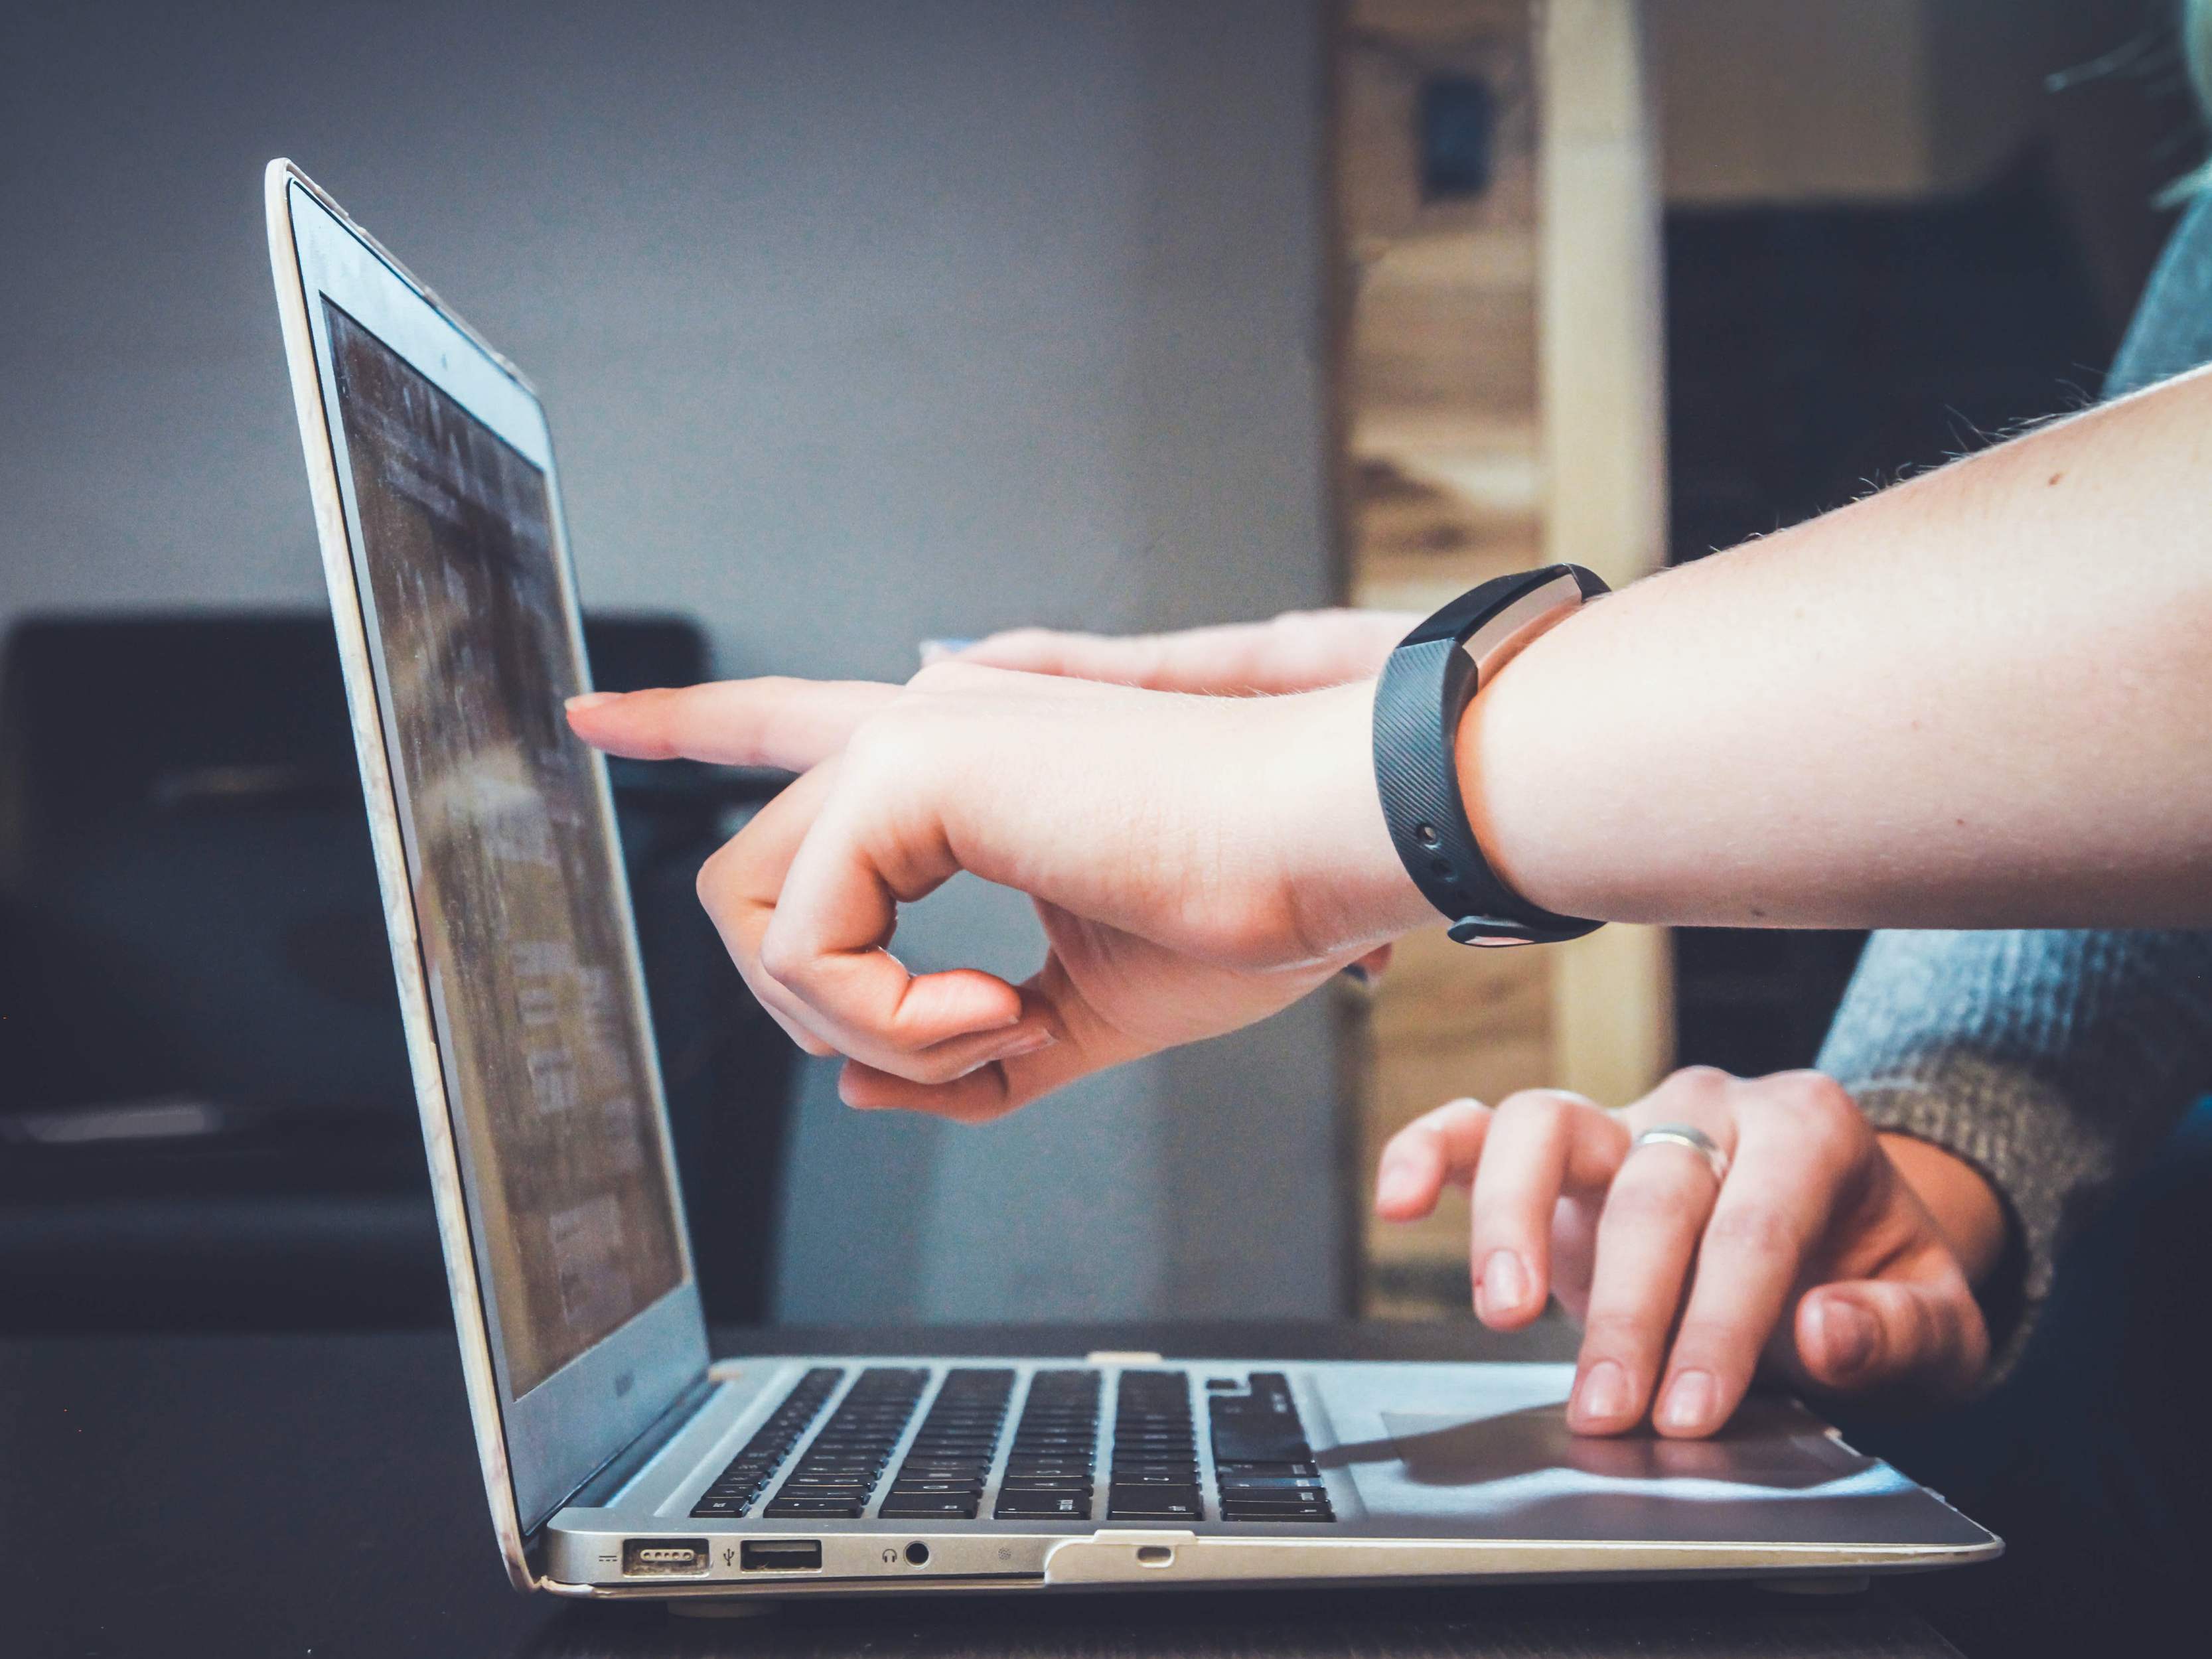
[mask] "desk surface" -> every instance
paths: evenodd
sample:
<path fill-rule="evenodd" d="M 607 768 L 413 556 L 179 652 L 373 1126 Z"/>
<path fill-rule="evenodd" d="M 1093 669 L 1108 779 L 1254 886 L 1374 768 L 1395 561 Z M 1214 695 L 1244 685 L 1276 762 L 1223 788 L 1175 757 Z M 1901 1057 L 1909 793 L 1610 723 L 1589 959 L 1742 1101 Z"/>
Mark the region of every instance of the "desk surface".
<path fill-rule="evenodd" d="M 29 1656 L 406 1656 L 410 1659 L 643 1659 L 661 1655 L 1201 1656 L 1820 1656 L 1821 1659 L 1917 1659 L 1954 1651 L 1881 1594 L 1803 1600 L 1740 1588 L 1630 1587 L 1170 1595 L 804 1604 L 743 1620 L 670 1620 L 657 1607 L 592 1607 L 513 1594 L 490 1543 L 453 1342 L 441 1334 L 0 1340 L 0 1649 Z M 720 1334 L 720 1351 L 1082 1353 L 1091 1347 L 1152 1348 L 1190 1356 L 1491 1358 L 1497 1341 L 1468 1327 L 1228 1325 L 1205 1327 Z M 1516 1357 L 1555 1357 L 1556 1334 L 1511 1350 Z"/>

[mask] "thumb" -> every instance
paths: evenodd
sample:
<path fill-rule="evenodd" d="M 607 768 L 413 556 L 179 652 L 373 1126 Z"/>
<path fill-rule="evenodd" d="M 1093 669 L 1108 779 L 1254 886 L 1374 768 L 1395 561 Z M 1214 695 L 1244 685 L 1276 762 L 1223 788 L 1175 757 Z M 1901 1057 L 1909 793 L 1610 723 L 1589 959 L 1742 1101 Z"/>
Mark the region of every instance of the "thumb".
<path fill-rule="evenodd" d="M 1934 1400 L 1957 1398 L 1972 1389 L 1988 1362 L 1987 1328 L 1962 1276 L 1949 1273 L 1930 1281 L 1876 1279 L 1824 1285 L 1809 1292 L 1798 1303 L 1794 1331 L 1798 1365 L 1809 1381 L 1826 1388 L 1846 1391 L 1891 1393 Z"/>

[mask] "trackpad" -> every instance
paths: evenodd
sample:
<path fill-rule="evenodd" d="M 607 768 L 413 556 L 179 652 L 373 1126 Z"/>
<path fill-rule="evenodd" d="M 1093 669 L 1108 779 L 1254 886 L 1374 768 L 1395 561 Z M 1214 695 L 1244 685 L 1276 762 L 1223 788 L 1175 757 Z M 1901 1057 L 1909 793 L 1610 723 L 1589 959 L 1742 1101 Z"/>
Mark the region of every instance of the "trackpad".
<path fill-rule="evenodd" d="M 1619 1437 L 1580 1437 L 1567 1431 L 1565 1407 L 1575 1373 L 1569 1364 L 1468 1364 L 1317 1367 L 1314 1389 L 1325 1407 L 1333 1443 L 1316 1443 L 1317 1459 L 1333 1482 L 1347 1481 L 1358 1496 L 1361 1524 L 1401 1535 L 1637 1542 L 1816 1542 L 1984 1538 L 1983 1534 L 1884 1464 L 1850 1449 L 1802 1406 L 1780 1395 L 1753 1394 L 1720 1434 L 1702 1441 L 1664 1441 L 1647 1430 Z"/>
<path fill-rule="evenodd" d="M 1800 1413 L 1784 1407 L 1792 1422 L 1776 1424 L 1771 1402 L 1753 1400 L 1719 1437 L 1690 1441 L 1666 1440 L 1647 1431 L 1604 1438 L 1573 1435 L 1566 1426 L 1565 1404 L 1547 1404 L 1486 1417 L 1384 1412 L 1382 1416 L 1405 1481 L 1421 1487 L 1466 1487 L 1568 1471 L 1606 1482 L 1705 1481 L 1793 1489 L 1818 1486 L 1868 1464 L 1821 1434 L 1808 1446 L 1787 1430 L 1807 1428 Z"/>
<path fill-rule="evenodd" d="M 1647 1431 L 1613 1438 L 1577 1437 L 1566 1429 L 1564 1401 L 1548 1401 L 1490 1413 L 1382 1411 L 1382 1434 L 1365 1442 L 1339 1444 L 1321 1455 L 1323 1464 L 1351 1473 L 1370 1516 L 1446 1519 L 1480 1533 L 1559 1538 L 1756 1536 L 1778 1528 L 1787 1535 L 1804 1522 L 1783 1520 L 1781 1513 L 1808 1502 L 1894 1493 L 1910 1487 L 1896 1473 L 1831 1438 L 1814 1418 L 1790 1401 L 1753 1397 L 1720 1435 L 1701 1441 L 1665 1441 Z"/>

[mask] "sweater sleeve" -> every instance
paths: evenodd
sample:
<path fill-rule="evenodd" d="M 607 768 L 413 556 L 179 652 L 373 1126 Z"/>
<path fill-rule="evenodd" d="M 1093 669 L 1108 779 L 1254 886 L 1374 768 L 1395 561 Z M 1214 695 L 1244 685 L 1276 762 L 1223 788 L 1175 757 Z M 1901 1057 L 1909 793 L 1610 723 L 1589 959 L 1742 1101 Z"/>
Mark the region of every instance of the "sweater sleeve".
<path fill-rule="evenodd" d="M 2050 1284 L 2055 1255 L 2124 1176 L 2148 1158 L 2195 1100 L 2212 1088 L 2212 932 L 1881 932 L 1870 940 L 1817 1063 L 1847 1088 L 1875 1127 L 1923 1139 L 1969 1162 L 1989 1179 L 2008 1208 L 2014 1247 L 1997 1281 L 1984 1288 L 2001 1376 L 2023 1345 Z"/>

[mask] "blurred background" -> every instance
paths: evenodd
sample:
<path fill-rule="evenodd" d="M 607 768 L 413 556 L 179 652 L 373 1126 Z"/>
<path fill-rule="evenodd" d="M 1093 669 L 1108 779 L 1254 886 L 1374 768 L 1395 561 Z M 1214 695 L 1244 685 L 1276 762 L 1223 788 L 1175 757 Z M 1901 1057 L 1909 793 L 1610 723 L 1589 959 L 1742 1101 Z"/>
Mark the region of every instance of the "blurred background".
<path fill-rule="evenodd" d="M 441 1323 L 446 1306 L 267 272 L 258 170 L 290 155 L 533 377 L 550 410 L 599 683 L 620 686 L 765 672 L 902 678 L 921 641 L 1030 622 L 1112 631 L 1171 628 L 1344 601 L 1419 609 L 1504 568 L 1573 556 L 1620 580 L 1768 531 L 2092 397 L 2168 222 L 2153 198 L 2203 157 L 2164 0 L 1091 0 L 171 4 L 81 3 L 0 12 L 0 217 L 11 298 L 0 352 L 0 1327 L 218 1328 Z M 1465 1314 L 1464 1214 L 1370 1237 L 1358 1192 L 1378 1139 L 1441 1099 L 1554 1080 L 1623 1100 L 1680 1059 L 1755 1072 L 1809 1061 L 1859 945 L 1856 936 L 1611 930 L 1559 953 L 1475 953 L 1417 939 L 1379 991 L 1340 988 L 1247 1033 L 1109 1074 L 986 1129 L 850 1113 L 750 1003 L 690 898 L 692 872 L 775 781 L 632 766 L 615 779 L 709 1317 L 732 1323 Z M 902 954 L 1027 973 L 1040 947 L 1021 900 L 963 881 L 906 918 Z"/>

